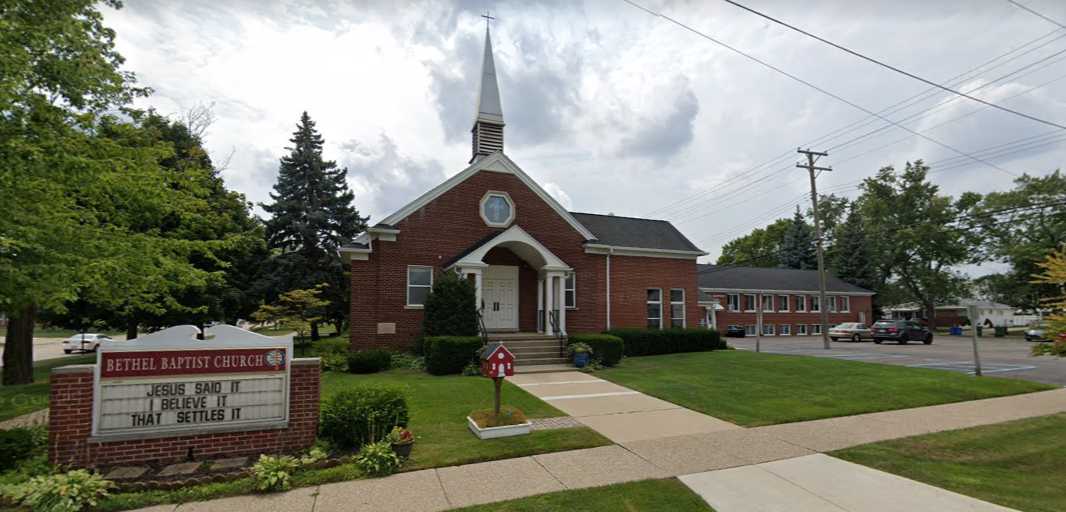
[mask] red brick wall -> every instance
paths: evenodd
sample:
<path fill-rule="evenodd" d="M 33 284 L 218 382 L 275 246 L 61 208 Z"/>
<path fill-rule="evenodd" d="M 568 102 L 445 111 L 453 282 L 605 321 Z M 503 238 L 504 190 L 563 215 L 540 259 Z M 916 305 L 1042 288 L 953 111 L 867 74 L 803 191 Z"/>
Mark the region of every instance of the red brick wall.
<path fill-rule="evenodd" d="M 50 463 L 86 467 L 104 466 L 114 464 L 133 464 L 151 461 L 164 463 L 185 460 L 191 448 L 195 460 L 265 453 L 284 453 L 302 450 L 314 445 L 318 425 L 320 386 L 320 365 L 318 359 L 294 359 L 290 374 L 290 400 L 289 423 L 287 428 L 267 430 L 219 433 L 104 442 L 91 440 L 93 396 L 93 364 L 55 368 L 51 376 L 49 432 L 49 459 Z"/>
<path fill-rule="evenodd" d="M 658 288 L 662 290 L 662 315 L 664 329 L 671 326 L 669 294 L 671 288 L 681 288 L 685 290 L 686 316 L 686 327 L 698 327 L 700 311 L 698 304 L 696 261 L 691 260 L 612 255 L 611 260 L 611 327 L 647 327 L 647 288 Z"/>
<path fill-rule="evenodd" d="M 820 324 L 820 312 L 809 312 L 810 301 L 815 295 L 807 295 L 807 312 L 795 312 L 795 296 L 800 294 L 790 294 L 790 312 L 763 312 L 763 323 L 776 325 L 787 324 L 792 325 L 792 335 L 797 335 L 797 325 L 803 324 L 808 325 Z M 850 296 L 850 313 L 829 313 L 828 322 L 830 326 L 845 322 L 860 322 L 860 312 L 865 312 L 865 320 L 868 325 L 874 322 L 872 311 L 872 302 L 870 296 Z M 756 313 L 743 311 L 737 312 L 728 311 L 728 305 L 727 294 L 717 292 L 712 295 L 719 300 L 721 304 L 726 310 L 717 312 L 716 317 L 718 329 L 723 330 L 730 325 L 756 325 Z M 741 297 L 740 309 L 744 310 L 743 293 Z M 777 305 L 777 294 L 775 294 L 775 309 Z M 835 294 L 827 293 L 827 299 Z"/>

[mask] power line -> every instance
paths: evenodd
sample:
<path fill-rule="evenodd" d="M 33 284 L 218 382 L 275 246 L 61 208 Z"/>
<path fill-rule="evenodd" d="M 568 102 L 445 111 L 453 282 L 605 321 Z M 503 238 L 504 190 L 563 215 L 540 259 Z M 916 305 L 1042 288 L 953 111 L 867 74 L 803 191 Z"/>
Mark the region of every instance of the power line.
<path fill-rule="evenodd" d="M 1041 18 L 1062 28 L 1066 29 L 1066 25 L 1060 22 L 1034 10 L 1029 7 L 1018 2 L 1014 0 L 1006 0 L 1010 3 L 1028 12 Z"/>
<path fill-rule="evenodd" d="M 828 40 L 783 21 L 741 4 L 733 0 L 722 0 L 728 3 L 807 36 L 822 42 L 859 58 L 886 68 L 903 75 L 948 92 L 1014 115 L 1022 117 L 1039 123 L 1065 130 L 1066 126 L 1055 122 L 1046 120 L 1038 117 L 993 103 L 929 80 L 922 77 L 868 56 L 841 45 Z"/>

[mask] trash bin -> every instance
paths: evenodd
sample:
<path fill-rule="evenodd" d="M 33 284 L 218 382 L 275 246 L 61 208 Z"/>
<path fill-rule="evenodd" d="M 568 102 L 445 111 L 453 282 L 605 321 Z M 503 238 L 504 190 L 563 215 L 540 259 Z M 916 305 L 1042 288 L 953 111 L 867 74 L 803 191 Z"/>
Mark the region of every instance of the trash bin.
<path fill-rule="evenodd" d="M 954 326 L 949 329 L 949 334 L 953 336 L 961 336 L 962 334 L 962 328 L 959 326 Z"/>
<path fill-rule="evenodd" d="M 976 327 L 976 332 L 978 337 L 984 336 L 983 335 L 983 326 L 979 325 L 977 326 Z"/>
<path fill-rule="evenodd" d="M 997 337 L 1005 337 L 1007 334 L 1007 327 L 1005 326 L 995 326 L 994 331 L 994 336 Z"/>

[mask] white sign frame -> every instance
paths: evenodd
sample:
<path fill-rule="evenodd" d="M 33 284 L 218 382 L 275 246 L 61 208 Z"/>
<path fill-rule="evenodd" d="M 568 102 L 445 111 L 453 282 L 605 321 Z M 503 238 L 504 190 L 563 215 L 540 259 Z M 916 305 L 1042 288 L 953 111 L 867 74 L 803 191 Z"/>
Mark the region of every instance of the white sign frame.
<path fill-rule="evenodd" d="M 191 325 L 175 326 L 127 341 L 103 341 L 97 351 L 97 360 L 93 370 L 93 392 L 91 441 L 113 441 L 198 435 L 210 433 L 278 429 L 289 427 L 291 371 L 293 361 L 293 334 L 276 337 L 265 336 L 229 325 L 222 324 L 205 329 L 205 340 L 197 339 L 201 329 Z M 223 424 L 194 424 L 179 426 L 169 426 L 112 433 L 99 433 L 102 401 L 101 390 L 101 371 L 103 354 L 110 352 L 185 351 L 206 350 L 249 349 L 285 349 L 286 357 L 282 389 L 282 420 L 267 419 L 240 420 Z M 196 373 L 142 377 L 127 377 L 112 380 L 117 383 L 130 383 L 150 380 L 154 382 L 177 381 L 218 380 L 222 377 L 244 376 L 250 378 L 268 374 L 276 376 L 276 372 L 211 373 Z"/>

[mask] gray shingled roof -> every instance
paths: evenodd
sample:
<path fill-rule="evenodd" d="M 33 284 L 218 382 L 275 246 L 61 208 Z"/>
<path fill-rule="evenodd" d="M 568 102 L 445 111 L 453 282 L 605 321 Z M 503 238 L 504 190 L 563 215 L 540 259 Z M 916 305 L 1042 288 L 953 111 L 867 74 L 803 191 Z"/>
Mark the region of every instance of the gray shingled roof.
<path fill-rule="evenodd" d="M 599 243 L 613 246 L 656 249 L 703 252 L 667 221 L 596 214 L 570 212 L 573 217 L 593 233 Z"/>
<path fill-rule="evenodd" d="M 698 267 L 698 280 L 700 288 L 721 289 L 756 290 L 815 291 L 819 289 L 819 279 L 817 270 L 802 270 L 782 268 L 742 267 L 701 264 Z M 828 273 L 826 290 L 832 292 L 874 293 L 872 291 L 846 282 Z"/>

